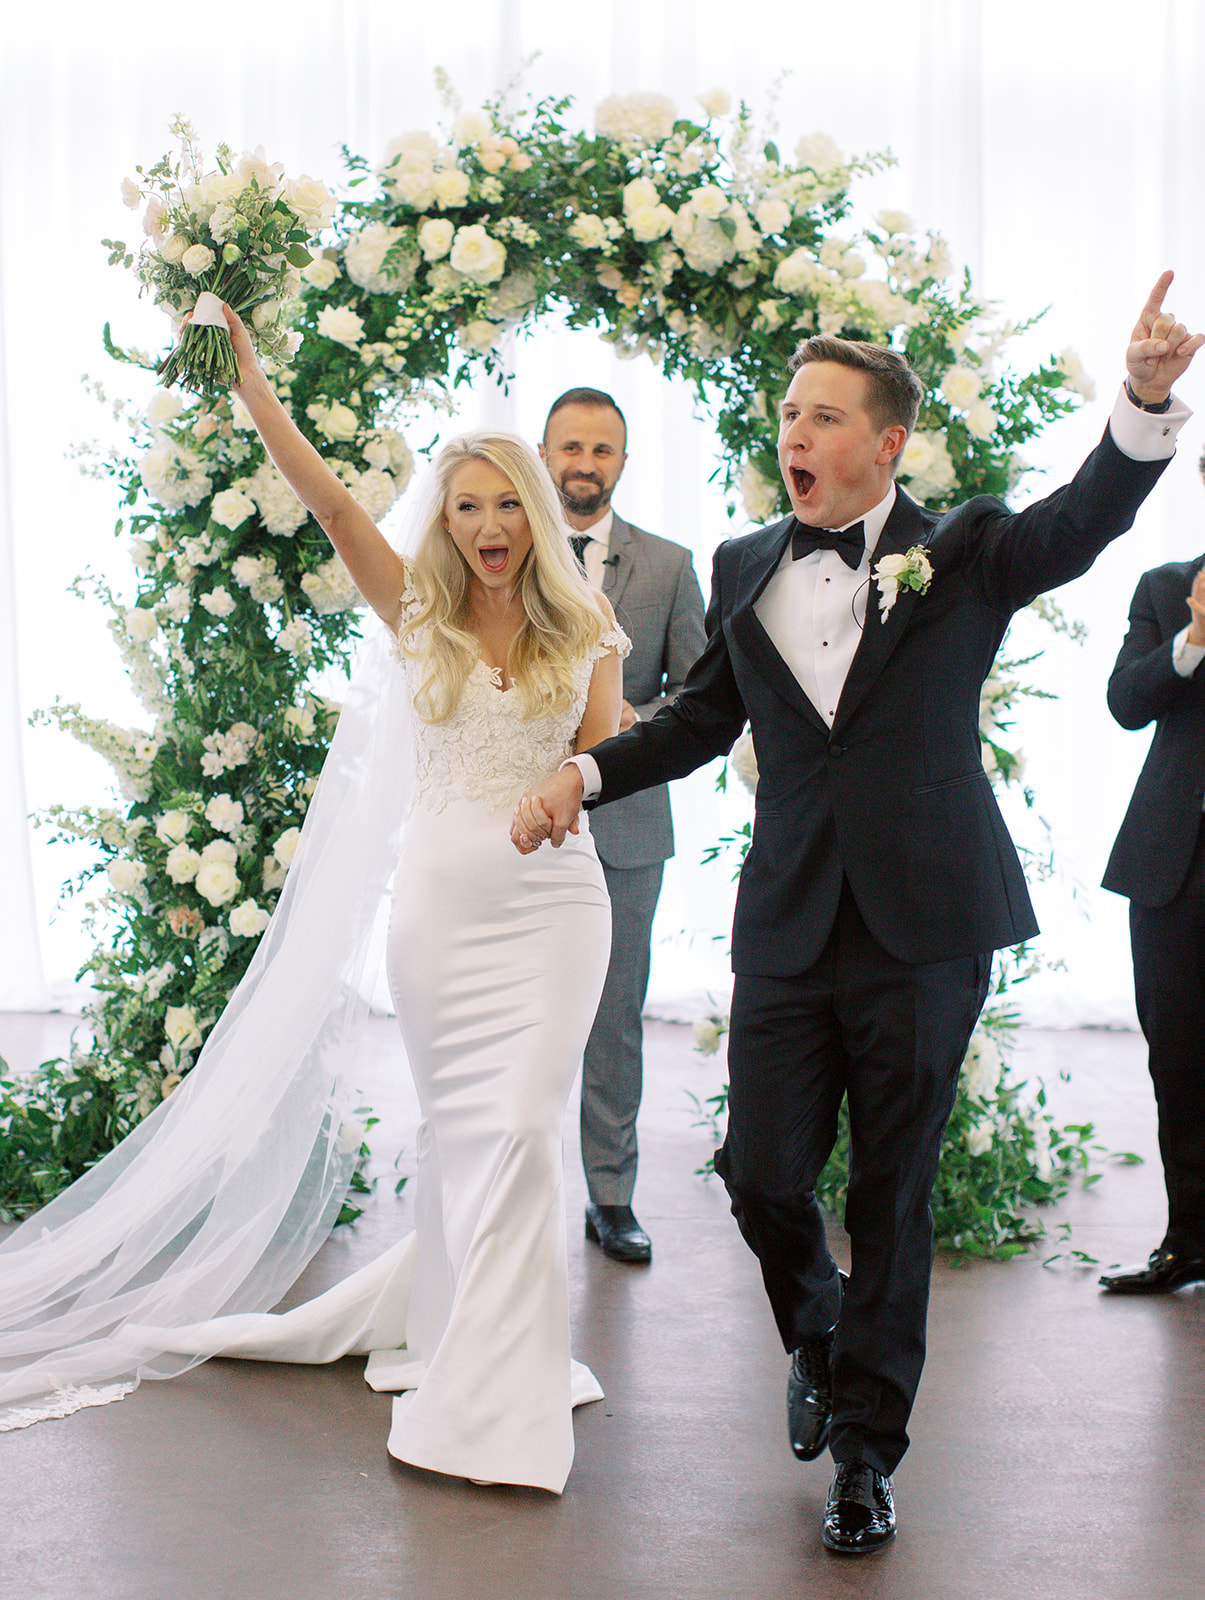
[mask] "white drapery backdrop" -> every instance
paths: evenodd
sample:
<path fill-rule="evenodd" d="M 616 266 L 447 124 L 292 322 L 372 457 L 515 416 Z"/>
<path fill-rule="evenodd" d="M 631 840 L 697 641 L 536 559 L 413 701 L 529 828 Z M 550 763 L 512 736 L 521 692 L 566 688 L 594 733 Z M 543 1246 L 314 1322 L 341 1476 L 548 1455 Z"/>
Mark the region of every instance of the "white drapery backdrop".
<path fill-rule="evenodd" d="M 1149 284 L 1165 264 L 1178 268 L 1172 304 L 1193 328 L 1205 326 L 1205 229 L 1197 196 L 1205 114 L 1199 87 L 1205 20 L 1197 0 L 853 0 L 842 6 L 773 0 L 462 0 L 443 9 L 407 0 L 212 0 L 200 14 L 132 0 L 68 4 L 6 18 L 0 57 L 0 840 L 5 895 L 0 927 L 0 1009 L 32 1009 L 73 999 L 69 978 L 88 948 L 75 900 L 55 911 L 60 886 L 88 857 L 30 830 L 25 815 L 53 802 L 102 804 L 110 791 L 106 766 L 53 729 L 27 727 L 28 714 L 59 696 L 95 715 L 139 722 L 100 612 L 66 593 L 71 579 L 89 567 L 120 588 L 130 571 L 112 484 L 79 475 L 72 447 L 124 437 L 80 375 L 144 403 L 146 377 L 112 370 L 99 337 L 109 320 L 117 342 L 159 348 L 165 324 L 136 298 L 131 276 L 107 267 L 101 237 L 129 239 L 136 223 L 120 203 L 120 178 L 168 149 L 167 122 L 178 111 L 192 119 L 206 148 L 262 146 L 289 170 L 336 180 L 342 143 L 374 160 L 395 134 L 441 121 L 433 71 L 443 66 L 469 109 L 521 69 L 533 94 L 573 94 L 583 126 L 605 94 L 655 88 L 690 113 L 696 94 L 719 85 L 760 110 L 783 73 L 776 113 L 782 143 L 824 130 L 850 152 L 892 149 L 900 163 L 858 191 L 865 214 L 887 204 L 944 233 L 981 293 L 1014 320 L 1051 308 L 1021 349 L 1035 359 L 1073 345 L 1099 383 L 1098 401 L 1050 431 L 1029 453 L 1038 468 L 1021 493 L 1042 492 L 1072 471 L 1103 426 L 1120 375 L 1122 346 Z M 1182 392 L 1199 413 L 1138 527 L 1060 598 L 1091 630 L 1083 648 L 1025 628 L 1024 643 L 1047 651 L 1037 673 L 1061 698 L 1025 709 L 1017 730 L 1059 871 L 1037 894 L 1045 953 L 1065 958 L 1066 970 L 1035 980 L 1025 1004 L 1032 1020 L 1068 1024 L 1131 1022 L 1125 904 L 1095 888 L 1147 742 L 1112 725 L 1103 694 L 1135 582 L 1143 568 L 1199 551 L 1205 502 L 1196 469 L 1205 412 L 1205 372 L 1192 373 Z M 484 388 L 466 398 L 462 422 L 505 424 L 535 439 L 550 399 L 571 381 L 609 388 L 628 415 L 632 455 L 616 501 L 624 515 L 691 546 L 706 589 L 712 548 L 733 527 L 707 480 L 716 462 L 710 430 L 694 418 L 690 395 L 639 363 L 619 363 L 593 338 L 549 330 L 516 345 L 510 395 Z M 727 871 L 698 865 L 701 848 L 750 810 L 742 795 L 715 800 L 709 773 L 678 787 L 679 846 L 659 915 L 653 994 L 686 1015 L 726 987 Z M 1031 818 L 1018 818 L 1019 832 L 1040 841 Z"/>

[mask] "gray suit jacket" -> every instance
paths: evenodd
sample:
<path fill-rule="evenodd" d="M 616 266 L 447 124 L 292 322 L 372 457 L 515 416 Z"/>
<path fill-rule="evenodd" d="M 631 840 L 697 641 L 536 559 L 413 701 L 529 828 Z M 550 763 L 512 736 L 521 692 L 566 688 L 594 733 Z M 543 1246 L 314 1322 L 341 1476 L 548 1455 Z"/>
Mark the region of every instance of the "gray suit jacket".
<path fill-rule="evenodd" d="M 623 670 L 623 694 L 645 721 L 676 695 L 705 642 L 704 603 L 688 549 L 631 525 L 615 513 L 612 524 L 608 562 L 602 586 L 633 646 Z M 600 857 L 607 866 L 623 868 L 650 866 L 673 855 L 673 833 L 668 787 L 661 784 L 591 813 L 590 828 Z"/>

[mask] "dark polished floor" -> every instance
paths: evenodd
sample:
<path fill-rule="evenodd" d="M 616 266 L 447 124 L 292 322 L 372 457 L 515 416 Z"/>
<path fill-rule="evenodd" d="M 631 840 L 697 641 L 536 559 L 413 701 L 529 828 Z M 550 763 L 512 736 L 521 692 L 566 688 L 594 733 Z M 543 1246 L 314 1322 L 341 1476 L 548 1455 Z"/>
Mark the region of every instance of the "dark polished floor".
<path fill-rule="evenodd" d="M 515 1489 L 483 1489 L 398 1466 L 384 1453 L 389 1401 L 366 1388 L 358 1359 L 319 1369 L 215 1361 L 171 1383 L 147 1384 L 126 1402 L 1 1437 L 0 1597 L 4 1600 L 689 1600 L 856 1596 L 887 1600 L 1197 1600 L 1205 1587 L 1205 1289 L 1145 1302 L 1102 1297 L 1076 1250 L 1107 1263 L 1144 1257 L 1162 1231 L 1162 1196 L 1140 1038 L 1096 1032 L 1023 1034 L 1024 1067 L 1051 1085 L 1064 1120 L 1094 1120 L 1104 1144 L 1146 1154 L 1146 1166 L 1113 1168 L 1050 1215 L 1050 1245 L 1012 1263 L 939 1264 L 934 1277 L 929 1360 L 914 1418 L 914 1444 L 895 1478 L 901 1535 L 884 1553 L 852 1562 L 826 1555 L 816 1533 L 830 1470 L 789 1457 L 783 1417 L 784 1369 L 753 1262 L 739 1238 L 719 1187 L 693 1176 L 710 1145 L 693 1123 L 686 1092 L 712 1093 L 722 1069 L 693 1055 L 689 1029 L 651 1024 L 638 1212 L 655 1240 L 650 1270 L 612 1265 L 580 1239 L 583 1191 L 571 1124 L 567 1128 L 575 1350 L 599 1374 L 608 1399 L 576 1414 L 577 1458 L 564 1498 Z M 336 1279 L 409 1225 L 410 1205 L 384 1182 L 365 1219 L 327 1244 L 307 1276 L 310 1289 Z M 374 1145 L 387 1158 L 414 1122 L 410 1093 L 392 1081 L 392 1023 L 376 1021 L 369 1098 L 386 1115 Z M 0 1055 L 20 1066 L 61 1047 L 65 1019 L 0 1016 Z"/>

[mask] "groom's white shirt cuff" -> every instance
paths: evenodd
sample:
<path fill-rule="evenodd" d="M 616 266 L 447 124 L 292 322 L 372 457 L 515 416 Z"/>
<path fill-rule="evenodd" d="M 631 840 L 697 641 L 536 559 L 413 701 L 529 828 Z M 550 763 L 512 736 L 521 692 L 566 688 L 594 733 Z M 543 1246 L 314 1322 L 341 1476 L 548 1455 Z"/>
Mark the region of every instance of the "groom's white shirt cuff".
<path fill-rule="evenodd" d="M 1173 394 L 1171 408 L 1161 415 L 1147 412 L 1129 402 L 1122 386 L 1108 424 L 1115 443 L 1122 453 L 1137 461 L 1156 461 L 1170 458 L 1174 454 L 1178 432 L 1192 414 L 1191 410 Z"/>
<path fill-rule="evenodd" d="M 601 775 L 595 759 L 587 753 L 569 758 L 562 764 L 562 768 L 570 764 L 577 766 L 582 776 L 584 788 L 582 798 L 584 802 L 595 800 L 601 793 Z"/>
<path fill-rule="evenodd" d="M 1113 439 L 1122 453 L 1135 460 L 1152 461 L 1170 458 L 1174 454 L 1178 432 L 1192 414 L 1190 409 L 1173 395 L 1171 408 L 1163 414 L 1149 413 L 1133 405 L 1126 396 L 1123 385 L 1108 423 Z M 597 800 L 602 792 L 601 774 L 593 757 L 585 753 L 570 758 L 561 765 L 577 765 L 583 780 L 583 802 Z"/>

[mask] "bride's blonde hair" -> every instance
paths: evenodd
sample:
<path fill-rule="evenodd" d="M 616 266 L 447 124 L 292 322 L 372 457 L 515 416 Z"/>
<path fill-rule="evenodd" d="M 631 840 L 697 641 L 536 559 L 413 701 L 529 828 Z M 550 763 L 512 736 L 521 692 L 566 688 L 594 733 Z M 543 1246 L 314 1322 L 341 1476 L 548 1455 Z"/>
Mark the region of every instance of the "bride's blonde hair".
<path fill-rule="evenodd" d="M 469 624 L 469 568 L 445 526 L 446 501 L 452 479 L 460 467 L 477 459 L 491 464 L 514 484 L 530 525 L 532 545 L 516 580 L 525 618 L 508 649 L 505 674 L 520 697 L 526 718 L 564 711 L 572 702 L 571 669 L 595 648 L 608 626 L 572 554 L 558 493 L 537 454 L 522 440 L 510 434 L 480 431 L 453 438 L 439 453 L 426 489 L 428 500 L 420 509 L 420 538 L 411 564 L 413 587 L 422 598 L 421 607 L 399 628 L 399 640 L 409 654 L 423 659 L 429 670 L 415 697 L 418 714 L 431 724 L 447 720 L 455 711 L 481 651 Z M 420 646 L 415 636 L 418 629 L 426 630 Z"/>

